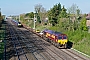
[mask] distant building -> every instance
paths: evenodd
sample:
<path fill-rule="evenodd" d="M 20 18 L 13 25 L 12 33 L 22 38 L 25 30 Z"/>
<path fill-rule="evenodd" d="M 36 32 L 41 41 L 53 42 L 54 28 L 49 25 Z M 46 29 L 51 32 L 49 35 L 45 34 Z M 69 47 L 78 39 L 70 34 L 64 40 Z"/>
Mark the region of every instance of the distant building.
<path fill-rule="evenodd" d="M 86 20 L 87 20 L 86 23 L 87 26 L 90 26 L 90 12 L 88 15 L 87 13 Z"/>
<path fill-rule="evenodd" d="M 3 19 L 7 18 L 6 17 L 6 15 L 2 15 Z"/>
<path fill-rule="evenodd" d="M 24 17 L 25 15 L 25 13 L 19 15 L 22 16 Z"/>
<path fill-rule="evenodd" d="M 11 21 L 12 17 L 6 17 L 7 21 L 9 18 Z"/>

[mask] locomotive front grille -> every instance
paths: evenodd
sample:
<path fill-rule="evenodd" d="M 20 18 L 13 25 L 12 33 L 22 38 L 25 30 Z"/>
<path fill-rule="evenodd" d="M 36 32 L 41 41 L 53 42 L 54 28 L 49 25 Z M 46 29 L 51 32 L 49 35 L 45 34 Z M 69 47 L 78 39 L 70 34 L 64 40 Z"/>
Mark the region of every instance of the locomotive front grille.
<path fill-rule="evenodd" d="M 67 39 L 61 39 L 57 41 L 59 42 L 58 43 L 61 45 L 65 45 L 67 43 Z"/>

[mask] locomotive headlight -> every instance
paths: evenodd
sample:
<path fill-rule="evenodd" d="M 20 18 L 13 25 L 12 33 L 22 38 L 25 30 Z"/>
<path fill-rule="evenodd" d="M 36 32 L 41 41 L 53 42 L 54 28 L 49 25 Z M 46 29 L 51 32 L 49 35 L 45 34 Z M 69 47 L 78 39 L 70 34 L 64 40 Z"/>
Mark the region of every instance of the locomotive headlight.
<path fill-rule="evenodd" d="M 17 24 L 20 25 L 22 24 Z"/>

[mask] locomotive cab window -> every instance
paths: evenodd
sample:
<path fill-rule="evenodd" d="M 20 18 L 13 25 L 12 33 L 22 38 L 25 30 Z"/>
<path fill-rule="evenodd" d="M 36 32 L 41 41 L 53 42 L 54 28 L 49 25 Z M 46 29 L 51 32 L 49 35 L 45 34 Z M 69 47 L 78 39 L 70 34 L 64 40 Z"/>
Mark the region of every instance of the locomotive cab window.
<path fill-rule="evenodd" d="M 59 36 L 58 39 L 62 39 L 62 36 Z"/>
<path fill-rule="evenodd" d="M 67 39 L 67 37 L 65 36 L 63 36 L 63 39 Z"/>

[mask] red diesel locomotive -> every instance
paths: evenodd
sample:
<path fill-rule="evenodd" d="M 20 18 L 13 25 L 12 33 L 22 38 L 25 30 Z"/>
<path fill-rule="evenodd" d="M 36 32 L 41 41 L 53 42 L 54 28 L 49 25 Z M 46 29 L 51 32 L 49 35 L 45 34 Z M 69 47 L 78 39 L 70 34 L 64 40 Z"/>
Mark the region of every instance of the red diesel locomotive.
<path fill-rule="evenodd" d="M 67 39 L 67 35 L 60 32 L 58 32 L 46 29 L 46 30 L 43 31 L 44 35 L 48 38 L 48 41 L 55 45 L 55 46 L 59 48 L 62 47 L 67 48 L 67 44 L 68 40 Z"/>

